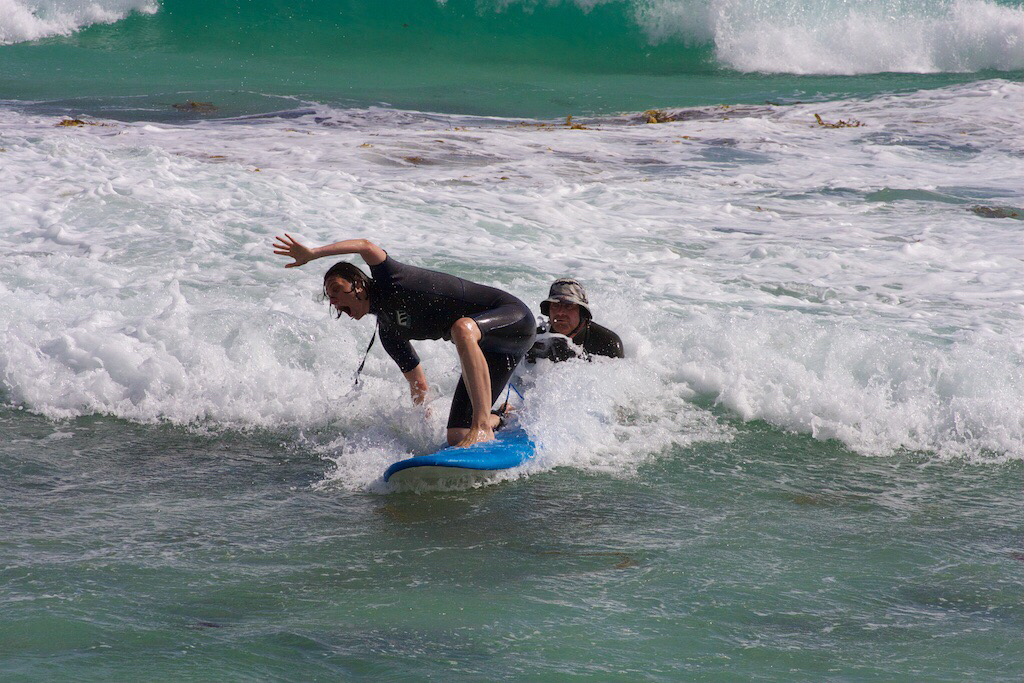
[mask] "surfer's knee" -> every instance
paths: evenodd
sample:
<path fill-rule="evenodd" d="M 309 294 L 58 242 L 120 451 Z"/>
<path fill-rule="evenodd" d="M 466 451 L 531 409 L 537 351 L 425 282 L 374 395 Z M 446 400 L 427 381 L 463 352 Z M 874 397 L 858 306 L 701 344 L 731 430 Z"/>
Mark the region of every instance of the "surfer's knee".
<path fill-rule="evenodd" d="M 477 322 L 472 318 L 466 316 L 455 321 L 450 330 L 451 340 L 458 345 L 463 344 L 476 343 L 480 340 L 482 335 Z"/>

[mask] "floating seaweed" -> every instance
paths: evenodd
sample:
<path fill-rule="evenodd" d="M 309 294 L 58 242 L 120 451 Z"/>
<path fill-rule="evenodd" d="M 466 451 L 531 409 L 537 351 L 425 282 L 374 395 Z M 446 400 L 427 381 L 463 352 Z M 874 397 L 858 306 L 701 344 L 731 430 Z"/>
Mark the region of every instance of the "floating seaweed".
<path fill-rule="evenodd" d="M 176 110 L 187 112 L 193 112 L 203 114 L 209 114 L 217 111 L 218 107 L 209 102 L 198 102 L 190 100 L 187 100 L 183 103 L 176 103 L 172 105 Z"/>
<path fill-rule="evenodd" d="M 565 126 L 571 129 L 578 130 L 589 130 L 587 127 L 581 124 L 575 123 L 572 122 L 572 115 L 568 115 L 566 121 Z"/>
<path fill-rule="evenodd" d="M 669 111 L 654 109 L 644 111 L 639 117 L 641 121 L 648 124 L 703 120 L 727 120 L 731 117 L 738 117 L 761 116 L 770 111 L 768 108 L 759 106 L 736 106 L 723 104 L 708 108 L 704 108 Z"/>
<path fill-rule="evenodd" d="M 57 127 L 77 127 L 86 126 L 109 127 L 113 125 L 113 124 L 86 121 L 75 118 L 67 118 L 54 125 Z"/>
<path fill-rule="evenodd" d="M 724 121 L 733 118 L 764 118 L 772 115 L 774 104 L 768 102 L 764 105 L 733 105 L 723 104 L 696 108 L 671 110 L 651 109 L 644 111 L 636 116 L 633 120 L 646 124 L 697 121 Z M 864 124 L 852 122 L 841 122 L 841 127 L 849 126 L 854 127 Z M 822 126 L 827 124 L 822 120 Z"/>
<path fill-rule="evenodd" d="M 510 127 L 517 128 L 554 129 L 554 124 L 534 122 L 521 121 L 518 123 Z M 458 127 L 454 130 L 460 130 Z"/>
<path fill-rule="evenodd" d="M 572 122 L 573 116 L 569 114 L 563 124 L 555 124 L 540 122 L 521 121 L 511 126 L 514 128 L 528 128 L 540 130 L 551 130 L 563 127 L 576 130 L 590 130 L 590 128 L 582 124 Z M 464 129 L 456 128 L 455 130 L 466 130 Z"/>
<path fill-rule="evenodd" d="M 851 119 L 847 121 L 841 119 L 834 123 L 824 121 L 819 114 L 814 114 L 818 126 L 831 129 L 846 128 L 854 128 L 863 126 L 865 125 L 861 122 Z"/>
<path fill-rule="evenodd" d="M 677 115 L 666 113 L 660 110 L 647 110 L 641 115 L 648 124 L 673 122 L 679 120 Z"/>
<path fill-rule="evenodd" d="M 970 208 L 970 211 L 981 217 L 988 218 L 1010 218 L 1024 221 L 1024 217 L 1019 210 L 1002 207 L 991 207 L 978 205 Z"/>

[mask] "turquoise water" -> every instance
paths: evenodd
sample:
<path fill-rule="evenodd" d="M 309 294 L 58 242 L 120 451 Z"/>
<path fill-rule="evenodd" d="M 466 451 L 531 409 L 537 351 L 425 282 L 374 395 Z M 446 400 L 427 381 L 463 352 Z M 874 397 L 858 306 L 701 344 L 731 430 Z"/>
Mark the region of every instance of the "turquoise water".
<path fill-rule="evenodd" d="M 826 99 L 937 87 L 1004 75 L 1019 79 L 1024 71 L 1014 16 L 979 27 L 961 27 L 964 2 L 860 3 L 861 15 L 842 2 L 810 9 L 790 0 L 773 0 L 756 4 L 708 1 L 575 3 L 571 2 L 476 2 L 472 0 L 377 2 L 305 2 L 164 0 L 155 14 L 134 13 L 113 24 L 95 23 L 69 35 L 49 35 L 0 47 L 0 99 L 45 102 L 45 110 L 107 115 L 130 119 L 196 118 L 171 107 L 188 99 L 213 103 L 226 116 L 295 107 L 295 99 L 351 107 L 378 105 L 421 111 L 540 118 L 610 114 L 668 107 Z M 750 54 L 739 46 L 773 40 L 787 46 L 782 52 L 760 47 Z M 874 50 L 846 37 L 854 30 L 869 31 Z M 1009 0 L 988 7 L 1010 12 L 1021 3 Z M 824 75 L 807 65 L 829 63 Z M 148 5 L 123 0 L 128 7 Z"/>
<path fill-rule="evenodd" d="M 1020 462 L 982 469 L 905 454 L 878 460 L 756 423 L 738 424 L 732 444 L 670 450 L 640 467 L 635 477 L 606 477 L 565 469 L 505 485 L 453 493 L 369 495 L 315 487 L 326 463 L 278 443 L 279 435 L 225 433 L 200 437 L 173 428 L 145 427 L 106 418 L 86 418 L 56 424 L 7 410 L 3 415 L 5 467 L 1 659 L 5 680 L 116 679 L 433 680 L 822 680 L 1017 681 L 1021 659 L 1022 512 L 1016 500 L 1024 475 Z"/>

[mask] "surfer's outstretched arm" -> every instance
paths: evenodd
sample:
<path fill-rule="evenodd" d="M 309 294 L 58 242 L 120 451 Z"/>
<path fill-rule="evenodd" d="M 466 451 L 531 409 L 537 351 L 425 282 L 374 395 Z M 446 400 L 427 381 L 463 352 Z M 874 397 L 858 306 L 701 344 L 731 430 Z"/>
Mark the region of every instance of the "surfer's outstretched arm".
<path fill-rule="evenodd" d="M 373 266 L 382 263 L 387 257 L 387 253 L 380 247 L 366 239 L 356 239 L 346 240 L 319 247 L 309 248 L 299 242 L 286 232 L 283 237 L 277 235 L 274 245 L 274 253 L 292 258 L 295 262 L 284 265 L 288 268 L 301 266 L 315 259 L 324 257 L 351 254 L 358 254 L 368 265 Z"/>

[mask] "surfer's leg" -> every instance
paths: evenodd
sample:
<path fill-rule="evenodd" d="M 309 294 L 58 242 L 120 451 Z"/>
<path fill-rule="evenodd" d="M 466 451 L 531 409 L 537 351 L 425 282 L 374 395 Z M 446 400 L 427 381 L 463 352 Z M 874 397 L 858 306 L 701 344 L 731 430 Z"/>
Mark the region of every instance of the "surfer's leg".
<path fill-rule="evenodd" d="M 449 420 L 448 440 L 450 445 L 467 446 L 480 441 L 492 440 L 498 417 L 490 414 L 490 409 L 507 382 L 513 370 L 532 344 L 536 331 L 533 314 L 527 306 L 517 299 L 510 297 L 511 302 L 468 318 L 462 318 L 453 325 L 452 338 L 459 352 L 463 373 L 455 395 Z M 486 372 L 478 365 L 481 360 L 486 364 Z M 460 393 L 466 393 L 468 400 L 460 398 Z M 484 405 L 489 394 L 490 402 Z"/>
<path fill-rule="evenodd" d="M 452 326 L 451 337 L 457 349 L 462 369 L 462 376 L 461 380 L 467 391 L 472 407 L 471 423 L 465 436 L 453 445 L 468 446 L 478 442 L 494 440 L 490 411 L 493 400 L 488 400 L 491 395 L 490 376 L 487 362 L 479 343 L 482 334 L 475 320 L 471 318 L 461 318 Z"/>
<path fill-rule="evenodd" d="M 453 399 L 448 421 L 447 438 L 449 445 L 458 444 L 469 434 L 473 416 L 473 406 L 463 378 L 460 378 Z M 499 398 L 519 359 L 505 354 L 485 353 L 484 357 L 486 361 L 490 380 L 491 400 L 487 407 L 488 411 Z M 489 413 L 487 417 L 492 431 L 498 426 L 499 416 Z"/>

